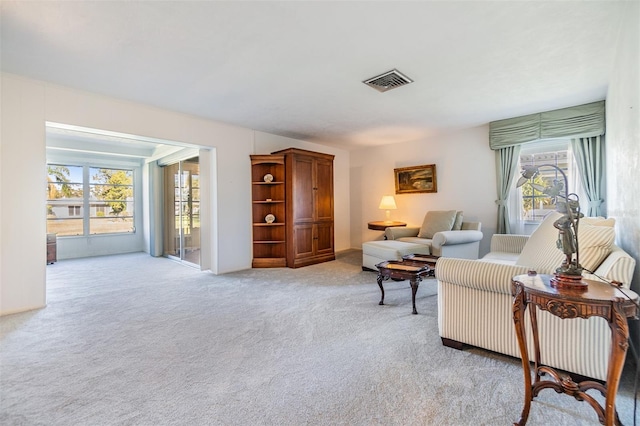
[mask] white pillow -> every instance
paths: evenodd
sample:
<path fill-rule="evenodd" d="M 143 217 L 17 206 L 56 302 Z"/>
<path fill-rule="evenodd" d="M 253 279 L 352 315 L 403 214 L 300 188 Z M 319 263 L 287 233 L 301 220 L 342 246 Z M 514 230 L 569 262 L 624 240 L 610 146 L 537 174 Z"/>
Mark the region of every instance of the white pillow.
<path fill-rule="evenodd" d="M 550 212 L 531 235 L 516 262 L 517 265 L 526 266 L 540 273 L 551 274 L 561 265 L 565 258 L 564 253 L 557 247 L 558 231 L 552 224 L 563 215 L 556 212 Z M 610 221 L 599 222 L 604 224 L 604 227 L 585 223 L 581 218 L 578 229 L 579 262 L 582 267 L 593 272 L 611 252 L 615 237 L 615 232 Z"/>
<path fill-rule="evenodd" d="M 563 252 L 557 248 L 556 242 L 558 238 L 558 230 L 552 224 L 563 215 L 555 211 L 549 213 L 531 235 L 525 245 L 516 262 L 516 265 L 525 266 L 541 274 L 550 274 L 554 272 L 556 268 L 560 266 L 565 257 Z"/>
<path fill-rule="evenodd" d="M 611 252 L 615 237 L 615 231 L 612 224 L 607 223 L 603 226 L 599 225 L 592 225 L 587 223 L 583 224 L 581 219 L 578 229 L 579 262 L 583 268 L 589 271 L 595 271 Z"/>
<path fill-rule="evenodd" d="M 457 211 L 453 226 L 452 225 L 452 230 L 461 230 L 463 219 L 463 211 Z"/>
<path fill-rule="evenodd" d="M 614 227 L 615 225 L 615 218 L 606 218 L 606 219 L 602 217 L 585 217 L 581 219 L 580 220 L 579 226 L 583 225 L 581 224 L 586 224 L 596 226 L 603 226 Z"/>
<path fill-rule="evenodd" d="M 418 235 L 419 238 L 424 238 L 431 239 L 435 233 L 443 231 L 448 231 L 452 229 L 455 221 L 457 210 L 451 210 L 449 211 L 430 211 L 426 214 Z"/>

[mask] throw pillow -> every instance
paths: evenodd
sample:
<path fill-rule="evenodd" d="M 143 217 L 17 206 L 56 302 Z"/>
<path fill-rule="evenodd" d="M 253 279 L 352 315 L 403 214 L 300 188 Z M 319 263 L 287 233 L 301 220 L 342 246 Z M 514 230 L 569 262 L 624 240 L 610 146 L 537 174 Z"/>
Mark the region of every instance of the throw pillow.
<path fill-rule="evenodd" d="M 608 218 L 606 219 L 602 217 L 585 217 L 581 219 L 580 220 L 580 225 L 585 224 L 596 226 L 603 226 L 614 227 L 615 225 L 615 218 Z"/>
<path fill-rule="evenodd" d="M 453 227 L 452 226 L 452 230 L 461 230 L 463 219 L 463 211 L 457 211 Z"/>
<path fill-rule="evenodd" d="M 607 223 L 603 226 L 583 223 L 581 219 L 578 228 L 578 234 L 579 262 L 583 268 L 589 271 L 595 271 L 608 255 L 611 253 L 615 238 L 615 231 L 612 225 Z"/>
<path fill-rule="evenodd" d="M 554 211 L 548 214 L 530 236 L 525 245 L 516 262 L 516 265 L 525 266 L 534 270 L 541 274 L 551 274 L 561 264 L 565 257 L 562 251 L 557 248 L 556 243 L 558 236 L 558 230 L 552 224 L 563 215 Z"/>
<path fill-rule="evenodd" d="M 539 273 L 551 274 L 561 265 L 565 257 L 562 251 L 557 248 L 558 231 L 552 224 L 563 215 L 557 212 L 550 212 L 531 235 L 516 262 L 517 265 L 526 266 L 535 270 Z M 578 229 L 579 261 L 582 267 L 593 272 L 611 252 L 615 237 L 615 232 L 609 221 L 605 222 L 605 226 L 599 226 L 586 223 L 581 219 Z"/>
<path fill-rule="evenodd" d="M 456 210 L 451 210 L 449 211 L 430 211 L 426 214 L 418 235 L 419 238 L 424 238 L 431 239 L 435 233 L 443 231 L 448 231 L 452 229 L 456 215 Z"/>

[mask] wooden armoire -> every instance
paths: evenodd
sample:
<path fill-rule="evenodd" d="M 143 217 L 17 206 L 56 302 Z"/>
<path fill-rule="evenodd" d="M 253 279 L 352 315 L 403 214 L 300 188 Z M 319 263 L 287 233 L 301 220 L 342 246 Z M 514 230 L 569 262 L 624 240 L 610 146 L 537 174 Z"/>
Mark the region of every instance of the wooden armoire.
<path fill-rule="evenodd" d="M 285 167 L 286 241 L 286 263 L 288 267 L 295 268 L 328 261 L 335 259 L 334 240 L 333 155 L 292 148 L 274 152 L 273 155 L 285 155 Z"/>

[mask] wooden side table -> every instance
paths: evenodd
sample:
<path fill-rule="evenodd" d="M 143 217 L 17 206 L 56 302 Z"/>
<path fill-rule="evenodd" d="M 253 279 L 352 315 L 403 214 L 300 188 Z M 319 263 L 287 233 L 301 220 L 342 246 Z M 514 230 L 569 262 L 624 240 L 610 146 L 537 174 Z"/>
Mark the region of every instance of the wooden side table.
<path fill-rule="evenodd" d="M 620 424 L 615 407 L 615 401 L 628 345 L 629 332 L 627 318 L 638 318 L 638 294 L 625 288 L 624 292 L 634 300 L 629 300 L 622 292 L 608 284 L 590 280 L 585 280 L 588 284 L 588 290 L 584 291 L 560 290 L 549 285 L 551 276 L 534 274 L 519 275 L 512 278 L 513 318 L 521 354 L 524 373 L 525 391 L 524 407 L 517 425 L 525 425 L 528 418 L 532 399 L 542 390 L 548 388 L 554 389 L 558 393 L 566 393 L 581 401 L 587 401 L 597 413 L 600 423 L 610 426 Z M 537 326 L 536 307 L 546 311 L 562 319 L 579 318 L 586 319 L 593 316 L 599 316 L 608 321 L 612 336 L 611 350 L 605 386 L 593 381 L 574 382 L 570 377 L 563 377 L 553 368 L 540 365 L 539 335 Z M 533 305 L 529 311 L 532 328 L 535 358 L 534 373 L 536 378 L 532 382 L 525 330 L 524 318 L 528 303 Z M 604 408 L 586 391 L 596 389 L 606 398 Z M 540 380 L 543 373 L 548 374 L 553 380 Z"/>
<path fill-rule="evenodd" d="M 406 223 L 397 221 L 371 221 L 373 222 L 368 222 L 368 229 L 380 231 L 384 231 L 387 227 L 406 227 L 407 225 Z"/>

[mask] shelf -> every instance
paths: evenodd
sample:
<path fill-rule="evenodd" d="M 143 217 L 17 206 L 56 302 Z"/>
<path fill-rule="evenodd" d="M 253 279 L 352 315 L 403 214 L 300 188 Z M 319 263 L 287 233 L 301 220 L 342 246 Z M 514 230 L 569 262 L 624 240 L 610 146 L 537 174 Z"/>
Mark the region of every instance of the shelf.
<path fill-rule="evenodd" d="M 253 267 L 286 267 L 286 234 L 285 229 L 286 211 L 284 155 L 251 155 L 252 169 L 251 177 L 252 189 L 252 199 Z M 263 219 L 269 215 L 274 215 L 279 222 L 268 223 Z M 265 182 L 264 178 L 268 173 L 274 177 L 271 182 Z"/>

